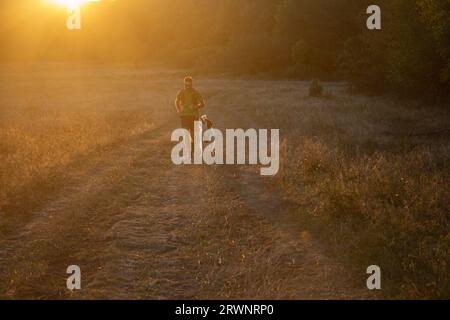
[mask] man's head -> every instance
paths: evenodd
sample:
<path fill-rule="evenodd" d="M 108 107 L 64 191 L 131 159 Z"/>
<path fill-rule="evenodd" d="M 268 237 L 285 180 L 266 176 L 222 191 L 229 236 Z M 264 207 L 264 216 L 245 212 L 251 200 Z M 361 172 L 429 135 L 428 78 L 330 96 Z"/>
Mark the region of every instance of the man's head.
<path fill-rule="evenodd" d="M 193 86 L 193 81 L 192 77 L 188 76 L 184 78 L 184 83 L 185 89 L 191 89 Z"/>

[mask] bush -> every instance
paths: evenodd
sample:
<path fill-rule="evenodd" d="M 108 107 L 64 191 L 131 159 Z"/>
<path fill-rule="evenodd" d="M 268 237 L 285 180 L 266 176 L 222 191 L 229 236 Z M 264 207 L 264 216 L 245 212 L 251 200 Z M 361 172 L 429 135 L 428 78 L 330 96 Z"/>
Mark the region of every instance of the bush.
<path fill-rule="evenodd" d="M 311 83 L 309 89 L 309 96 L 312 97 L 321 97 L 323 93 L 323 88 L 320 84 L 318 80 L 314 79 Z"/>

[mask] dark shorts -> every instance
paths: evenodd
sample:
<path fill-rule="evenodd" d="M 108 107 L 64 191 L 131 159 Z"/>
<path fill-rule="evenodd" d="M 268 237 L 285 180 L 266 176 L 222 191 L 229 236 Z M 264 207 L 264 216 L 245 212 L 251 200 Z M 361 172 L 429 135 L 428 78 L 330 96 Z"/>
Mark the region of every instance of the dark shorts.
<path fill-rule="evenodd" d="M 181 118 L 181 126 L 184 130 L 185 129 L 189 130 L 192 140 L 194 137 L 194 122 L 200 119 L 199 118 L 198 116 L 184 116 L 182 117 Z"/>

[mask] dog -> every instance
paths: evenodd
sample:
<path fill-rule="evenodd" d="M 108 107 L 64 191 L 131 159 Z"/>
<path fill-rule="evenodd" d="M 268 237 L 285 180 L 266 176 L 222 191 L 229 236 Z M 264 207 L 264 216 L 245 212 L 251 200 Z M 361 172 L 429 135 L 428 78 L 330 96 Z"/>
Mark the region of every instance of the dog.
<path fill-rule="evenodd" d="M 208 130 L 213 128 L 213 122 L 206 116 L 208 115 L 202 115 L 200 118 L 201 123 L 202 127 L 202 135 L 203 137 L 203 133 Z M 209 143 L 213 144 L 213 148 L 215 148 L 215 137 L 212 137 L 211 142 Z M 205 146 L 205 142 L 203 142 L 203 147 Z"/>
<path fill-rule="evenodd" d="M 205 131 L 209 129 L 213 128 L 213 124 L 212 121 L 208 119 L 207 115 L 202 115 L 200 118 L 200 119 L 202 123 L 202 131 Z"/>

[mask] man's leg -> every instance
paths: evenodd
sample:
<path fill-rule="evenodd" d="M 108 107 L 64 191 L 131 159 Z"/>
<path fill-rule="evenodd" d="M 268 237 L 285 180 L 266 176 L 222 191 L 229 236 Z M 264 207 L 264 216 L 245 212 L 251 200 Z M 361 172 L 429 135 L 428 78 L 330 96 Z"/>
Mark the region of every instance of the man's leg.
<path fill-rule="evenodd" d="M 188 116 L 190 117 L 181 117 L 181 124 L 182 128 L 188 130 L 190 134 L 191 142 L 191 152 L 193 155 L 194 151 L 194 122 L 196 121 L 196 117 L 192 117 Z"/>
<path fill-rule="evenodd" d="M 191 150 L 192 156 L 194 153 L 194 147 L 195 143 L 194 136 L 194 132 L 195 128 L 194 123 L 196 120 L 196 118 L 194 117 L 190 117 L 189 122 L 189 130 L 191 138 Z"/>

